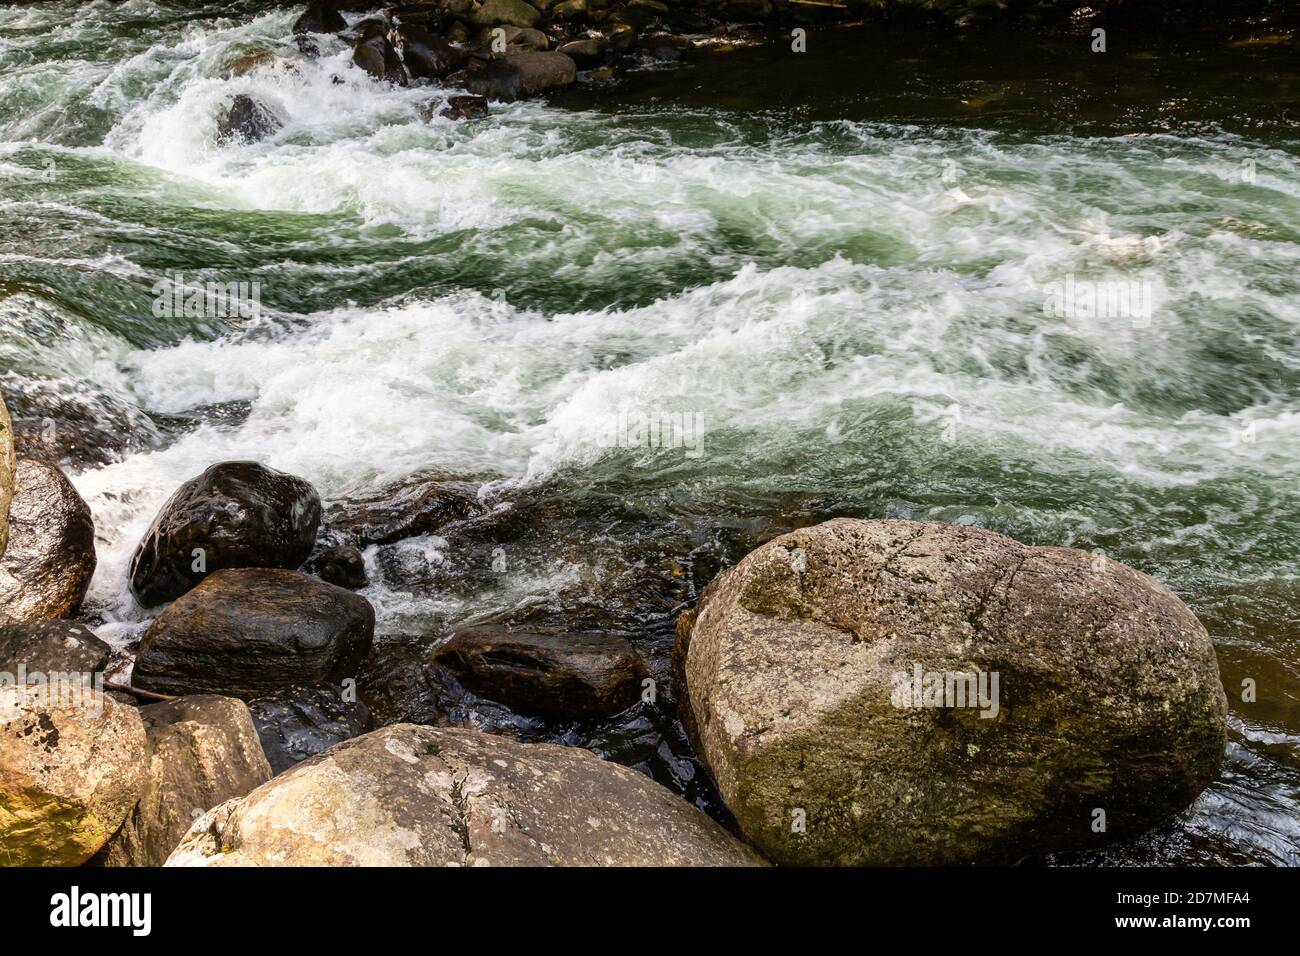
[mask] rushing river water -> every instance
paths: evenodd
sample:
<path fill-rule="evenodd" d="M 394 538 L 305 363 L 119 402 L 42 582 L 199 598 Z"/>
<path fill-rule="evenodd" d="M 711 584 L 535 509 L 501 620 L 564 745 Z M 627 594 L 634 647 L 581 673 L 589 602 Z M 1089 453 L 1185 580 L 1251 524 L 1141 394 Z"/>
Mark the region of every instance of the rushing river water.
<path fill-rule="evenodd" d="M 296 12 L 132 0 L 0 7 L 0 380 L 21 425 L 75 433 L 68 469 L 96 514 L 100 562 L 86 611 L 102 636 L 128 649 L 147 619 L 124 587 L 128 556 L 166 495 L 217 460 L 252 458 L 310 479 L 328 500 L 371 494 L 415 474 L 471 480 L 487 503 L 516 502 L 507 530 L 422 537 L 367 553 L 382 645 L 372 666 L 380 716 L 432 719 L 435 690 L 417 687 L 429 646 L 456 624 L 498 616 L 622 630 L 667 685 L 673 619 L 715 573 L 773 534 L 835 515 L 910 517 L 978 524 L 1031 543 L 1098 549 L 1164 580 L 1192 606 L 1213 634 L 1230 703 L 1229 747 L 1221 776 L 1183 817 L 1144 838 L 1083 862 L 1300 864 L 1300 348 L 1300 79 L 1293 50 L 1213 35 L 1177 48 L 1112 31 L 1109 61 L 1088 53 L 1086 34 L 990 42 L 812 32 L 806 55 L 777 44 L 716 53 L 684 67 L 633 74 L 617 86 L 495 108 L 482 122 L 427 121 L 420 108 L 448 95 L 435 87 L 388 88 L 349 68 L 342 43 L 304 60 L 288 37 Z M 450 717 L 577 744 L 633 765 L 721 814 L 664 700 L 608 722 L 545 725 L 478 705 Z M 154 283 L 179 273 L 189 282 L 259 281 L 261 314 L 252 318 L 154 317 Z M 1149 315 L 1096 318 L 1044 308 L 1052 288 L 1068 281 L 1134 283 L 1153 304 Z M 265 101 L 285 126 L 262 144 L 215 144 L 216 113 L 238 91 Z M 610 425 L 661 412 L 704 427 L 691 447 L 608 448 Z M 231 77 L 230 63 L 259 45 L 277 48 L 290 62 Z"/>

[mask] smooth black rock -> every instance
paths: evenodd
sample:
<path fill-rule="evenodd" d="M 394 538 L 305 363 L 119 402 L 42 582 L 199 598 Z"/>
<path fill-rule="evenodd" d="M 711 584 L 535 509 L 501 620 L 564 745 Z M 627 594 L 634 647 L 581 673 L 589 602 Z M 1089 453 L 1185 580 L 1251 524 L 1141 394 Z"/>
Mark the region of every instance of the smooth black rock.
<path fill-rule="evenodd" d="M 311 0 L 303 14 L 295 22 L 292 29 L 294 34 L 314 33 L 318 34 L 335 33 L 346 29 L 347 23 L 331 0 Z"/>
<path fill-rule="evenodd" d="M 182 485 L 164 505 L 132 557 L 130 587 L 140 604 L 152 607 L 181 596 L 211 573 L 224 568 L 249 567 L 298 568 L 311 554 L 321 519 L 320 498 L 312 486 L 302 479 L 248 461 L 219 463 Z"/>
<path fill-rule="evenodd" d="M 218 121 L 217 130 L 217 143 L 222 144 L 234 141 L 255 142 L 265 138 L 278 130 L 282 124 L 267 107 L 245 94 L 237 94 L 226 112 Z"/>
<path fill-rule="evenodd" d="M 110 647 L 83 625 L 65 621 L 17 622 L 0 619 L 0 671 L 16 676 L 21 665 L 28 674 L 73 673 L 85 675 L 104 672 L 111 653 Z"/>
<path fill-rule="evenodd" d="M 293 687 L 279 694 L 250 701 L 249 707 L 265 753 L 273 772 L 278 774 L 340 742 L 367 732 L 374 726 L 369 710 L 363 703 L 345 701 L 337 688 L 329 687 Z"/>
<path fill-rule="evenodd" d="M 366 587 L 369 583 L 361 550 L 350 544 L 345 543 L 328 547 L 313 556 L 305 567 L 307 571 L 332 584 L 353 590 Z"/>
<path fill-rule="evenodd" d="M 609 716 L 624 711 L 638 700 L 649 671 L 630 643 L 621 637 L 600 632 L 543 633 L 511 630 L 498 625 L 461 630 L 436 652 L 435 660 L 449 669 L 466 688 L 476 694 L 500 702 L 522 712 L 579 717 Z"/>
<path fill-rule="evenodd" d="M 250 569 L 219 570 L 167 608 L 147 629 L 137 656 L 133 677 L 136 687 L 168 694 L 214 693 L 248 699 L 264 696 L 298 684 L 337 684 L 352 677 L 370 650 L 375 623 L 374 609 L 364 597 L 305 574 L 283 569 Z"/>
<path fill-rule="evenodd" d="M 69 617 L 80 608 L 96 566 L 94 521 L 90 509 L 61 470 L 45 462 L 19 459 L 10 513 L 8 543 L 0 565 L 0 614 L 25 622 Z"/>
<path fill-rule="evenodd" d="M 403 62 L 409 74 L 415 79 L 442 79 L 460 67 L 466 59 L 466 53 L 443 39 L 435 36 L 419 26 L 403 24 L 395 30 Z"/>

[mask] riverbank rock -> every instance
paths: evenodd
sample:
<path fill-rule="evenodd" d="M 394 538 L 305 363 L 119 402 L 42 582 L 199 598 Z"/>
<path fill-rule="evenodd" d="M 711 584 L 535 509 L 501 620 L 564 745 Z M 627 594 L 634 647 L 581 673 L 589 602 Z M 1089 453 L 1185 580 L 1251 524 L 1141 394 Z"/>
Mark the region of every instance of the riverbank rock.
<path fill-rule="evenodd" d="M 643 680 L 649 676 L 647 668 L 630 643 L 619 636 L 597 632 L 537 633 L 490 626 L 461 630 L 436 652 L 436 661 L 449 669 L 465 687 L 477 695 L 500 702 L 520 712 L 579 717 L 607 716 L 623 712 L 640 698 Z"/>
<path fill-rule="evenodd" d="M 312 556 L 305 566 L 305 570 L 332 584 L 353 590 L 364 588 L 369 584 L 365 568 L 364 557 L 359 549 L 347 542 L 327 547 Z"/>
<path fill-rule="evenodd" d="M 398 483 L 371 497 L 350 499 L 330 506 L 325 520 L 330 533 L 359 547 L 377 544 L 390 544 L 408 538 L 431 533 L 452 521 L 477 514 L 480 510 L 469 487 L 463 483 L 417 477 Z"/>
<path fill-rule="evenodd" d="M 7 865 L 78 865 L 89 859 L 117 830 L 144 789 L 146 740 L 144 727 L 135 708 L 100 694 L 77 702 L 50 697 L 44 688 L 32 686 L 0 686 L 0 862 Z"/>
<path fill-rule="evenodd" d="M 471 865 L 594 866 L 754 865 L 762 862 L 703 813 L 639 773 L 575 748 L 521 743 L 475 731 L 398 724 L 349 740 L 273 779 L 244 798 L 221 805 L 197 821 L 166 865 L 417 866 Z"/>
<path fill-rule="evenodd" d="M 604 63 L 606 59 L 605 50 L 601 42 L 593 38 L 582 38 L 565 43 L 557 48 L 557 52 L 570 57 L 579 68 L 586 69 L 594 68 Z"/>
<path fill-rule="evenodd" d="M 312 486 L 302 479 L 247 461 L 214 464 L 199 476 L 184 483 L 163 506 L 133 555 L 130 573 L 130 587 L 138 602 L 149 608 L 181 596 L 211 573 L 224 568 L 257 567 L 296 569 L 311 555 L 321 518 L 320 498 Z"/>
<path fill-rule="evenodd" d="M 246 94 L 236 94 L 227 110 L 218 118 L 216 133 L 217 144 L 226 144 L 232 142 L 252 143 L 264 139 L 279 130 L 282 125 L 280 121 L 268 107 Z"/>
<path fill-rule="evenodd" d="M 21 667 L 27 675 L 56 673 L 63 674 L 91 675 L 105 672 L 111 653 L 110 647 L 83 625 L 62 620 L 25 622 L 0 619 L 0 672 L 17 675 Z"/>
<path fill-rule="evenodd" d="M 276 695 L 255 699 L 248 704 L 264 751 L 274 773 L 279 774 L 293 766 L 328 749 L 338 743 L 370 731 L 374 725 L 368 708 L 358 701 L 344 700 L 338 689 L 329 687 L 293 687 Z"/>
<path fill-rule="evenodd" d="M 20 459 L 17 464 L 14 496 L 9 515 L 9 538 L 4 556 L 0 561 L 0 613 L 23 622 L 69 617 L 79 609 L 87 591 L 96 566 L 93 517 L 89 507 L 60 469 L 47 463 Z"/>
<path fill-rule="evenodd" d="M 478 70 L 464 74 L 463 84 L 469 92 L 494 100 L 508 101 L 531 96 L 549 89 L 570 84 L 576 79 L 576 65 L 572 59 L 560 52 L 522 52 L 505 55 L 489 61 Z"/>
<path fill-rule="evenodd" d="M 387 36 L 381 33 L 362 40 L 356 44 L 352 59 L 354 64 L 376 79 L 402 86 L 407 86 L 407 76 L 401 59 Z"/>
<path fill-rule="evenodd" d="M 941 864 L 1014 860 L 1046 851 L 1089 847 L 1142 832 L 1185 808 L 1217 774 L 1225 743 L 1226 704 L 1211 640 L 1190 610 L 1159 582 L 1115 562 L 1064 548 L 1029 547 L 988 531 L 936 523 L 838 519 L 778 537 L 709 584 L 696 608 L 679 618 L 674 664 L 684 722 L 743 831 L 772 861 L 793 864 Z"/>
<path fill-rule="evenodd" d="M 10 507 L 13 496 L 16 466 L 15 448 L 11 421 L 3 396 L 0 394 L 0 558 L 3 558 L 7 543 Z"/>
<path fill-rule="evenodd" d="M 366 598 L 302 573 L 277 569 L 229 569 L 216 572 L 171 605 L 151 623 L 142 640 L 132 676 L 136 687 L 166 694 L 213 693 L 248 699 L 273 693 L 296 684 L 337 684 L 352 676 L 369 651 L 374 631 L 374 611 Z"/>
<path fill-rule="evenodd" d="M 474 8 L 471 16 L 474 24 L 483 27 L 502 25 L 521 27 L 533 27 L 541 17 L 540 11 L 523 0 L 485 0 Z"/>
<path fill-rule="evenodd" d="M 143 793 L 121 827 L 93 861 L 103 866 L 161 866 L 199 815 L 226 800 L 241 797 L 271 778 L 271 771 L 246 704 L 228 697 L 197 695 L 138 708 L 147 736 L 147 774 Z"/>

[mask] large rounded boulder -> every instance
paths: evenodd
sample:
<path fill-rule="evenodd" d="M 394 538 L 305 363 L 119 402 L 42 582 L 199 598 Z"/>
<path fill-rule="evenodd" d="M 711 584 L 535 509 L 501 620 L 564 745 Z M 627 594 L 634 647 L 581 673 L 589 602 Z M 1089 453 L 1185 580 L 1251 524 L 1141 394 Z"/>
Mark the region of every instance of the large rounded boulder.
<path fill-rule="evenodd" d="M 277 569 L 230 569 L 217 572 L 172 604 L 150 624 L 142 640 L 134 666 L 133 681 L 138 688 L 166 694 L 220 694 L 251 700 L 299 684 L 333 684 L 352 677 L 370 650 L 375 624 L 374 609 L 364 597 L 302 573 Z"/>
<path fill-rule="evenodd" d="M 674 670 L 685 724 L 743 832 L 772 860 L 790 864 L 934 864 L 1013 861 L 1044 852 L 1090 847 L 1142 832 L 1185 808 L 1216 775 L 1224 751 L 1226 703 L 1210 638 L 1191 611 L 1158 581 L 1104 557 L 1056 547 L 1030 547 L 985 530 L 934 523 L 838 519 L 779 537 L 759 548 L 709 585 L 696 608 L 679 618 Z"/>
<path fill-rule="evenodd" d="M 11 506 L 8 544 L 0 564 L 0 613 L 21 621 L 37 621 L 69 617 L 79 609 L 87 591 L 96 566 L 92 512 L 60 469 L 45 462 L 22 459 L 18 460 L 14 498 Z"/>
<path fill-rule="evenodd" d="M 0 862 L 9 865 L 78 865 L 89 859 L 118 829 L 145 788 L 146 734 L 136 709 L 90 688 L 75 689 L 65 685 L 56 691 L 50 684 L 25 686 L 0 684 Z"/>
<path fill-rule="evenodd" d="M 762 861 L 696 808 L 635 771 L 603 760 L 582 749 L 517 742 L 471 730 L 396 724 L 340 744 L 273 779 L 244 798 L 225 803 L 198 820 L 168 861 L 167 866 L 411 866 L 490 865 L 549 866 L 753 865 Z"/>
<path fill-rule="evenodd" d="M 299 568 L 312 552 L 321 518 L 321 501 L 315 489 L 306 481 L 250 461 L 219 462 L 181 486 L 164 505 L 133 555 L 130 573 L 130 588 L 142 606 L 151 607 L 179 598 L 211 573 L 224 568 Z"/>

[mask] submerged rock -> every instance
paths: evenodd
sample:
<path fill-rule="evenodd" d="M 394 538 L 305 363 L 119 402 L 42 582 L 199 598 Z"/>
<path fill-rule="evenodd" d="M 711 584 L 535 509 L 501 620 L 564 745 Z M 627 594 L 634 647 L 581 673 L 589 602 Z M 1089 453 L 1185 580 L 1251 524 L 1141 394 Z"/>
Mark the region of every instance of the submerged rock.
<path fill-rule="evenodd" d="M 343 543 L 324 548 L 310 559 L 306 566 L 306 570 L 329 583 L 352 590 L 360 589 L 367 586 L 368 582 L 363 555 L 357 547 L 347 543 Z"/>
<path fill-rule="evenodd" d="M 0 846 L 6 866 L 77 866 L 95 854 L 120 826 L 144 789 L 146 768 L 146 734 L 136 709 L 104 695 L 64 702 L 36 686 L 0 686 Z"/>
<path fill-rule="evenodd" d="M 455 95 L 449 97 L 446 105 L 438 114 L 444 118 L 456 120 L 465 120 L 481 118 L 489 115 L 489 109 L 486 97 L 473 95 Z"/>
<path fill-rule="evenodd" d="M 227 800 L 243 796 L 271 778 L 271 769 L 264 754 L 246 704 L 228 697 L 197 695 L 138 708 L 146 730 L 148 770 L 143 793 L 121 827 L 93 861 L 103 866 L 161 866 L 199 815 Z"/>
<path fill-rule="evenodd" d="M 279 694 L 254 700 L 248 705 L 273 773 L 278 774 L 342 741 L 355 737 L 372 729 L 373 721 L 367 707 L 358 701 L 346 701 L 337 689 L 328 687 L 293 687 Z"/>
<path fill-rule="evenodd" d="M 14 489 L 16 462 L 12 425 L 3 395 L 0 395 L 0 559 L 4 556 L 8 538 L 9 516 Z"/>
<path fill-rule="evenodd" d="M 297 568 L 310 556 L 322 516 L 319 496 L 308 482 L 252 461 L 218 463 L 184 484 L 165 503 L 133 555 L 130 574 L 131 591 L 143 606 L 154 606 L 181 596 L 211 573 L 224 568 L 249 567 Z"/>
<path fill-rule="evenodd" d="M 352 676 L 369 651 L 374 629 L 374 610 L 365 598 L 299 572 L 274 569 L 229 569 L 216 572 L 171 605 L 151 623 L 142 640 L 134 668 L 134 683 L 139 688 L 169 694 L 214 693 L 249 699 L 270 694 L 296 684 L 336 684 Z"/>
<path fill-rule="evenodd" d="M 4 556 L 0 561 L 0 612 L 23 622 L 69 617 L 80 608 L 96 567 L 92 512 L 64 474 L 54 465 L 22 459 L 17 464 L 15 492 L 10 511 L 9 539 Z"/>
<path fill-rule="evenodd" d="M 521 52 L 507 55 L 491 60 L 479 69 L 464 75 L 464 87 L 471 92 L 495 100 L 509 101 L 534 95 L 548 89 L 571 84 L 576 78 L 577 67 L 572 59 L 560 52 Z"/>
<path fill-rule="evenodd" d="M 436 652 L 436 660 L 454 673 L 459 681 L 473 693 L 505 704 L 520 712 L 581 717 L 608 716 L 624 711 L 639 699 L 648 670 L 630 643 L 619 636 L 598 632 L 540 633 L 513 630 L 506 627 L 476 627 L 458 632 Z"/>
<path fill-rule="evenodd" d="M 263 104 L 245 94 L 238 94 L 234 98 L 225 113 L 218 119 L 216 137 L 218 144 L 224 144 L 234 141 L 249 143 L 259 141 L 276 132 L 282 125 L 279 119 Z"/>
<path fill-rule="evenodd" d="M 1226 702 L 1209 636 L 1186 606 L 1158 582 L 1124 566 L 1069 549 L 1026 546 L 991 532 L 936 523 L 838 519 L 781 536 L 759 548 L 709 585 L 696 608 L 679 619 L 675 667 L 684 721 L 740 827 L 771 860 L 792 864 L 939 864 L 1017 860 L 1029 854 L 1091 846 L 1140 833 L 1181 810 L 1215 777 L 1224 750 Z M 1093 831 L 1102 810 L 1105 832 Z"/>
<path fill-rule="evenodd" d="M 463 484 L 445 482 L 434 479 L 416 478 L 395 485 L 372 497 L 355 499 L 331 505 L 326 515 L 326 524 L 331 534 L 339 536 L 359 547 L 377 544 L 389 544 L 405 539 L 434 532 L 449 522 L 477 514 L 480 510 L 471 492 Z"/>
<path fill-rule="evenodd" d="M 516 742 L 475 731 L 399 724 L 347 741 L 281 775 L 241 799 L 222 804 L 199 820 L 167 862 L 167 866 L 309 865 L 318 866 L 437 866 L 450 865 L 587 866 L 758 865 L 762 861 L 696 808 L 633 770 L 601 760 L 583 749 Z"/>
<path fill-rule="evenodd" d="M 111 648 L 83 625 L 62 620 L 25 622 L 0 619 L 0 672 L 17 675 L 20 667 L 29 675 L 36 673 L 48 675 L 52 673 L 90 675 L 104 672 L 111 656 Z"/>

